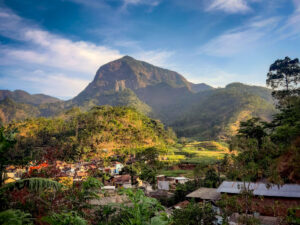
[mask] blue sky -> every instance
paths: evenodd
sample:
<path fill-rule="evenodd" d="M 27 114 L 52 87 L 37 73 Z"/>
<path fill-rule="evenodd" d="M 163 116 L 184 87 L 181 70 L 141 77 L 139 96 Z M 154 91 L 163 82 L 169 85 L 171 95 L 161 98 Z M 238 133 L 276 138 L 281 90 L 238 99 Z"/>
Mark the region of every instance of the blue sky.
<path fill-rule="evenodd" d="M 196 83 L 204 82 L 215 87 L 222 87 L 231 82 L 240 82 L 257 85 L 265 85 L 266 74 L 271 63 L 277 59 L 287 56 L 294 58 L 300 56 L 300 0 L 25 0 L 0 0 L 0 89 L 22 89 L 32 93 L 43 93 L 65 99 L 71 98 L 79 93 L 93 78 L 97 69 L 102 65 L 117 58 L 127 55 L 179 72 L 189 80 Z"/>

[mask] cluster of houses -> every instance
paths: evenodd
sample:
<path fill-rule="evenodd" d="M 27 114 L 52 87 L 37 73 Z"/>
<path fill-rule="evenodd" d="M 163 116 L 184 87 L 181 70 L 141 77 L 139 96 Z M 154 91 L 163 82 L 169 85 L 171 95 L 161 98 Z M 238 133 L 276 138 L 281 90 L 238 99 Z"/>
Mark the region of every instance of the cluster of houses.
<path fill-rule="evenodd" d="M 5 183 L 9 183 L 18 180 L 25 174 L 31 175 L 36 172 L 40 172 L 43 169 L 49 167 L 54 168 L 58 171 L 55 171 L 55 177 L 62 179 L 68 179 L 74 181 L 79 181 L 83 180 L 89 176 L 89 171 L 94 170 L 108 174 L 113 177 L 118 175 L 120 173 L 124 166 L 121 162 L 112 162 L 110 166 L 104 167 L 99 167 L 99 162 L 95 160 L 96 161 L 86 162 L 69 163 L 61 161 L 56 161 L 51 164 L 45 163 L 47 162 L 36 165 L 33 164 L 35 163 L 31 163 L 26 167 L 10 166 L 6 167 Z"/>
<path fill-rule="evenodd" d="M 287 216 L 289 208 L 298 207 L 295 213 L 300 219 L 300 185 L 296 184 L 286 184 L 281 186 L 275 185 L 270 186 L 263 183 L 247 183 L 239 182 L 225 181 L 217 188 L 206 188 L 202 187 L 187 195 L 185 201 L 179 203 L 167 210 L 172 210 L 186 207 L 192 199 L 197 202 L 210 202 L 213 206 L 217 214 L 221 212 L 216 201 L 220 200 L 222 195 L 233 196 L 237 196 L 237 200 L 241 203 L 245 200 L 238 195 L 246 188 L 252 192 L 251 197 L 250 212 L 256 212 L 255 215 L 264 225 L 280 224 L 277 218 Z M 55 161 L 55 167 L 59 172 L 59 180 L 67 179 L 71 182 L 83 180 L 87 177 L 90 170 L 99 171 L 110 175 L 108 180 L 103 180 L 104 186 L 102 189 L 109 195 L 101 199 L 100 202 L 95 202 L 95 204 L 100 204 L 115 203 L 124 201 L 121 196 L 117 194 L 117 188 L 121 187 L 126 188 L 139 188 L 143 189 L 146 195 L 153 197 L 172 197 L 177 184 L 184 184 L 191 179 L 184 177 L 169 177 L 162 175 L 156 177 L 157 182 L 155 187 L 141 180 L 137 177 L 132 177 L 128 174 L 121 173 L 124 166 L 121 162 L 112 162 L 110 167 L 99 167 L 98 161 L 84 162 L 80 162 L 72 164 L 60 161 Z M 40 170 L 45 167 L 49 166 L 46 162 L 37 166 L 33 166 L 26 168 L 20 168 L 13 166 L 6 167 L 6 183 L 13 182 L 21 178 L 24 173 L 32 173 Z M 238 219 L 241 214 L 236 213 L 231 216 L 230 221 L 231 224 L 238 224 Z M 217 216 L 218 221 L 217 224 L 222 224 L 222 220 L 221 216 Z"/>

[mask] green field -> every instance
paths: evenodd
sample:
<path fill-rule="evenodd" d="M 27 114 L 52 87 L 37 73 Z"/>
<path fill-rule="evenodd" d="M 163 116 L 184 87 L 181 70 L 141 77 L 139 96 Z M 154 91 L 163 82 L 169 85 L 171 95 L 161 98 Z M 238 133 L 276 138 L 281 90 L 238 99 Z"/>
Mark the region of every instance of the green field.
<path fill-rule="evenodd" d="M 172 164 L 180 163 L 199 164 L 211 164 L 223 158 L 225 154 L 229 153 L 228 144 L 214 141 L 207 141 L 199 142 L 195 141 L 190 143 L 182 144 L 178 144 L 168 149 L 168 153 L 162 158 L 166 161 Z"/>

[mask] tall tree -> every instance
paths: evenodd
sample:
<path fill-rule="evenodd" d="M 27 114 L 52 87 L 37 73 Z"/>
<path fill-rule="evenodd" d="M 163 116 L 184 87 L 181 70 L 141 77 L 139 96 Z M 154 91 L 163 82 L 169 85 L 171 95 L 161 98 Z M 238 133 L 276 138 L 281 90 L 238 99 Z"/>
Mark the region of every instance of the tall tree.
<path fill-rule="evenodd" d="M 292 59 L 285 57 L 285 59 L 279 59 L 274 62 L 270 67 L 267 77 L 266 83 L 273 89 L 273 94 L 272 92 L 273 97 L 279 101 L 279 106 L 283 106 L 289 103 L 289 97 L 294 96 L 299 96 L 300 94 L 299 81 L 300 83 L 300 64 L 298 58 Z"/>

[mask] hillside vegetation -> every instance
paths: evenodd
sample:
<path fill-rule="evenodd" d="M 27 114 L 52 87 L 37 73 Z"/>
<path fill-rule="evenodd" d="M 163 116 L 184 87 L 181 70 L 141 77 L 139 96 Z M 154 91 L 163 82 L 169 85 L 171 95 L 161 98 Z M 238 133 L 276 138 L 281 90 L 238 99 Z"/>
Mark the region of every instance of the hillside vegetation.
<path fill-rule="evenodd" d="M 265 88 L 245 85 L 239 83 L 229 84 L 226 88 L 209 91 L 204 95 L 200 93 L 198 99 L 188 103 L 185 101 L 186 106 L 180 108 L 185 108 L 178 118 L 171 125 L 179 136 L 192 137 L 196 137 L 203 140 L 214 139 L 226 139 L 230 136 L 235 134 L 239 126 L 240 121 L 244 121 L 252 117 L 259 117 L 269 122 L 276 111 L 274 106 L 271 101 L 271 91 Z"/>
<path fill-rule="evenodd" d="M 87 112 L 80 112 L 79 108 L 74 108 L 56 118 L 39 118 L 26 120 L 22 122 L 15 122 L 8 125 L 7 129 L 11 130 L 18 129 L 16 149 L 26 149 L 40 155 L 41 154 L 46 157 L 50 157 L 59 158 L 65 160 L 82 160 L 110 154 L 112 150 L 119 149 L 130 149 L 164 145 L 174 143 L 174 133 L 170 130 L 165 130 L 163 124 L 155 120 L 151 119 L 132 108 L 122 107 L 100 106 L 102 107 L 95 107 Z"/>

